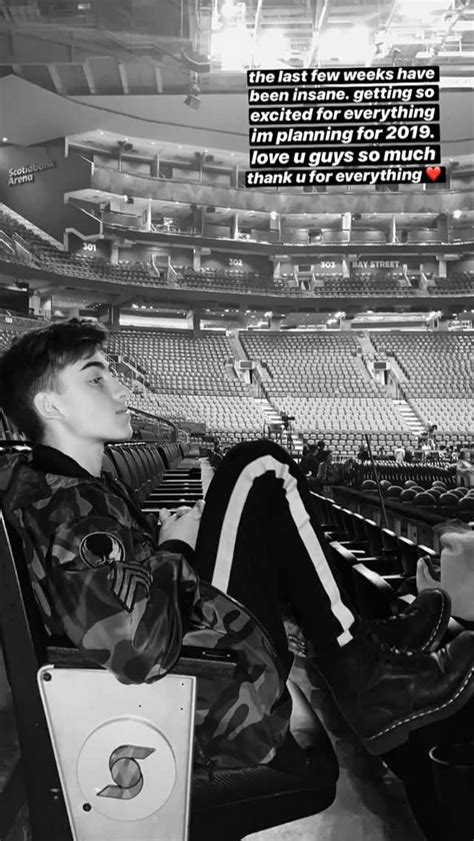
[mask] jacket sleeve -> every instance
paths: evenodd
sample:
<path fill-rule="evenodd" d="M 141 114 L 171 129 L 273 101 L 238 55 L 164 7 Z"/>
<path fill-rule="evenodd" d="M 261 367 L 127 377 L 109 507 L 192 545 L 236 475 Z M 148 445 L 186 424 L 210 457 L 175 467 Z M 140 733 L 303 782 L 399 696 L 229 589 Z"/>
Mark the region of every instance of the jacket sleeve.
<path fill-rule="evenodd" d="M 46 578 L 42 581 L 47 598 L 65 633 L 86 657 L 111 670 L 120 681 L 126 683 L 152 682 L 162 676 L 173 667 L 180 653 L 182 639 L 198 588 L 197 576 L 182 555 L 155 548 L 150 539 L 136 531 L 127 520 L 125 507 L 121 518 L 120 500 L 114 499 L 112 512 L 110 503 L 98 500 L 80 500 L 81 506 L 90 509 L 85 517 L 65 517 L 49 534 L 49 543 L 44 561 Z"/>

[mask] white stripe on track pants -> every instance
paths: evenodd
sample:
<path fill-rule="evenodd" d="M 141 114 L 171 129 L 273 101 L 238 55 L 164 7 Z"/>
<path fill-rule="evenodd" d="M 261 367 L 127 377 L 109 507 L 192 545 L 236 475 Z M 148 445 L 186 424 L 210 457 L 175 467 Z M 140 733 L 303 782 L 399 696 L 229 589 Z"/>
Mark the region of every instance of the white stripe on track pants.
<path fill-rule="evenodd" d="M 193 564 L 201 577 L 238 600 L 255 614 L 273 638 L 277 650 L 284 659 L 288 657 L 285 633 L 280 613 L 281 595 L 290 603 L 296 618 L 318 653 L 327 653 L 331 647 L 344 645 L 352 640 L 351 628 L 356 620 L 336 580 L 325 555 L 325 539 L 315 518 L 307 481 L 290 455 L 279 446 L 268 440 L 259 440 L 237 445 L 224 457 L 208 489 Z"/>

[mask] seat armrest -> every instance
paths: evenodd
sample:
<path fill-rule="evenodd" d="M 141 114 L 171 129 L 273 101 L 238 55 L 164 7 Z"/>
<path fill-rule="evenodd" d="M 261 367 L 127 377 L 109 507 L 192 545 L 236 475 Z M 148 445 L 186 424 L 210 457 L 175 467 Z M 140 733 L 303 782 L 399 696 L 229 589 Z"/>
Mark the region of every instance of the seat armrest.
<path fill-rule="evenodd" d="M 47 649 L 47 659 L 50 664 L 64 668 L 100 669 L 102 668 L 95 660 L 90 660 L 82 655 L 78 649 L 72 646 L 50 645 Z"/>
<path fill-rule="evenodd" d="M 181 653 L 179 659 L 173 668 L 171 673 L 198 676 L 209 676 L 224 677 L 231 679 L 235 677 L 237 668 L 238 659 L 238 655 L 233 651 L 221 649 L 201 648 L 190 646 L 182 646 Z"/>
<path fill-rule="evenodd" d="M 376 588 L 379 592 L 383 593 L 388 597 L 392 599 L 396 599 L 396 595 L 393 589 L 387 581 L 375 571 L 366 566 L 364 562 L 354 564 L 353 569 L 356 573 L 360 575 Z"/>
<path fill-rule="evenodd" d="M 385 578 L 392 574 L 398 574 L 394 572 L 394 564 L 386 557 L 376 557 L 370 556 L 366 557 L 360 556 L 357 559 L 368 568 L 371 569 L 379 575 Z"/>
<path fill-rule="evenodd" d="M 354 578 L 354 585 L 357 586 L 357 579 L 369 586 L 375 598 L 376 593 L 377 603 L 382 604 L 387 607 L 387 613 L 393 615 L 397 615 L 399 611 L 396 594 L 391 585 L 379 574 L 362 563 L 357 563 L 352 567 L 352 571 Z"/>
<path fill-rule="evenodd" d="M 208 648 L 201 648 L 190 646 L 183 646 L 178 660 L 170 673 L 186 675 L 226 677 L 230 679 L 235 677 L 238 660 L 238 655 L 234 651 Z M 53 665 L 61 666 L 63 668 L 91 668 L 98 669 L 103 668 L 94 661 L 87 659 L 75 647 L 50 646 L 47 650 L 49 662 Z"/>

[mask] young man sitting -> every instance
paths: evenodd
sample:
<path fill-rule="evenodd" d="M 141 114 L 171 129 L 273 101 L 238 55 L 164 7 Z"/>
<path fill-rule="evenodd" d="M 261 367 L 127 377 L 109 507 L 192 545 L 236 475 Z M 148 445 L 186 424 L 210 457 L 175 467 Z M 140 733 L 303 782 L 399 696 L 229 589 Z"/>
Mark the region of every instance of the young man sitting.
<path fill-rule="evenodd" d="M 34 445 L 32 456 L 16 460 L 2 503 L 6 517 L 22 536 L 34 590 L 48 631 L 66 634 L 85 656 L 112 671 L 121 682 L 134 683 L 156 681 L 174 666 L 183 644 L 234 649 L 238 654 L 237 677 L 230 683 L 225 679 L 199 679 L 196 722 L 197 759 L 225 768 L 269 763 L 286 753 L 291 702 L 285 685 L 291 663 L 279 605 L 282 593 L 312 646 L 316 663 L 346 720 L 370 752 L 382 753 L 406 741 L 411 731 L 454 714 L 474 693 L 474 633 L 465 632 L 440 649 L 449 616 L 449 599 L 441 590 L 427 590 L 403 616 L 367 627 L 355 614 L 341 590 L 325 555 L 325 538 L 314 516 L 307 481 L 286 451 L 266 440 L 237 445 L 219 466 L 204 503 L 175 516 L 165 512 L 159 533 L 152 517 L 143 515 L 126 485 L 102 472 L 104 441 L 127 441 L 132 435 L 127 390 L 111 373 L 103 348 L 107 335 L 102 325 L 76 320 L 46 326 L 22 336 L 0 359 L 0 403 L 6 414 Z"/>

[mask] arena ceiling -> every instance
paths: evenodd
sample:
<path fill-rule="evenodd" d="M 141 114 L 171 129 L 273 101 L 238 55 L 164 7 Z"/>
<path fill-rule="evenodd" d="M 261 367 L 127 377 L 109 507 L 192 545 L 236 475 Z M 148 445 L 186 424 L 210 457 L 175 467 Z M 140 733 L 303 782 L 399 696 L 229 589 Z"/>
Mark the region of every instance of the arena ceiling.
<path fill-rule="evenodd" d="M 188 94 L 191 84 L 197 84 L 200 95 L 228 92 L 243 93 L 246 83 L 245 68 L 261 66 L 302 67 L 335 65 L 440 64 L 443 76 L 453 86 L 472 86 L 474 75 L 474 0 L 286 0 L 88 0 L 0 0 L 0 76 L 12 74 L 63 96 Z"/>
<path fill-rule="evenodd" d="M 109 131 L 114 143 L 127 134 L 148 144 L 158 137 L 163 155 L 182 142 L 184 153 L 207 146 L 225 151 L 246 163 L 248 145 L 245 115 L 246 69 L 250 67 L 280 67 L 400 65 L 437 64 L 441 67 L 441 88 L 449 91 L 462 89 L 472 105 L 467 89 L 474 87 L 474 0 L 279 0 L 51 0 L 0 0 L 0 106 L 8 142 L 26 145 L 81 132 Z M 473 152 L 460 146 L 458 138 L 472 138 L 468 109 L 446 102 L 442 108 L 447 129 L 443 144 L 448 154 Z M 85 302 L 84 293 L 64 287 L 62 305 Z M 196 111 L 182 104 L 195 85 Z M 228 210 L 217 208 L 216 222 L 227 218 Z M 407 226 L 421 220 L 406 218 Z M 434 215 L 424 220 L 425 225 L 434 221 Z"/>

